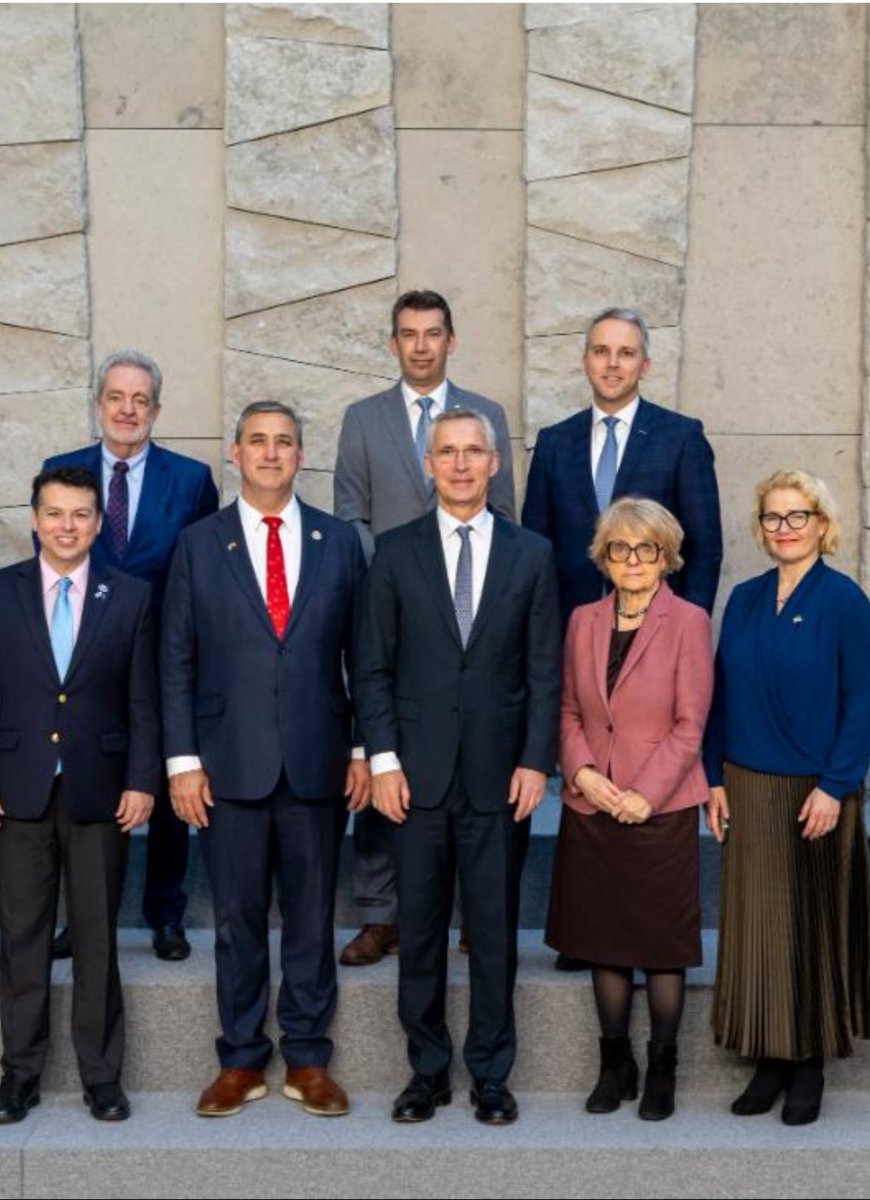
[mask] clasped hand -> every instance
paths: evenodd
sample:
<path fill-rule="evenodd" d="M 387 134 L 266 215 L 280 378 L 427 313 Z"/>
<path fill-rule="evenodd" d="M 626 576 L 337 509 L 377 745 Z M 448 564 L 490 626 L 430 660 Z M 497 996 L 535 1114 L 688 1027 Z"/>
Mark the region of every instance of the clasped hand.
<path fill-rule="evenodd" d="M 642 794 L 631 788 L 622 790 L 610 779 L 589 767 L 582 767 L 575 774 L 572 781 L 572 787 L 575 793 L 580 793 L 597 809 L 607 814 L 621 824 L 642 824 L 653 814 L 652 806 Z"/>

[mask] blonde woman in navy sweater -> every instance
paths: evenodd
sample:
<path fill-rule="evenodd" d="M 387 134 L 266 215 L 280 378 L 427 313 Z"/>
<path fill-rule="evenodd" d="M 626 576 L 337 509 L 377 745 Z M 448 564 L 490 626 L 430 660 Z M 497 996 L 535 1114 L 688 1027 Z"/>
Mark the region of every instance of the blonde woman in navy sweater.
<path fill-rule="evenodd" d="M 870 984 L 868 942 L 870 875 L 863 817 L 863 783 L 870 757 L 870 601 L 851 579 L 827 566 L 822 556 L 836 551 L 840 530 L 835 503 L 822 480 L 798 470 L 777 472 L 756 487 L 755 538 L 775 562 L 774 569 L 735 587 L 725 610 L 717 657 L 714 700 L 705 740 L 705 766 L 711 787 L 707 824 L 724 847 L 720 900 L 720 937 L 713 1019 L 716 1042 L 757 1060 L 756 1072 L 731 1109 L 744 1116 L 768 1112 L 784 1090 L 783 1121 L 791 1125 L 811 1123 L 818 1116 L 824 1083 L 824 1057 L 850 1055 L 852 1036 L 870 1037 Z"/>

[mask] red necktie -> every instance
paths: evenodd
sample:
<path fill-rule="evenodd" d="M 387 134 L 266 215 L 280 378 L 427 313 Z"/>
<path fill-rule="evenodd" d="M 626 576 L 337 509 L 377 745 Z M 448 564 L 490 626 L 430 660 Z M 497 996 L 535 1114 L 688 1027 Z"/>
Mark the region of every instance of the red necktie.
<path fill-rule="evenodd" d="M 266 600 L 267 610 L 276 635 L 281 637 L 285 629 L 290 613 L 290 602 L 288 593 L 283 550 L 279 534 L 282 518 L 266 516 L 262 518 L 268 527 L 266 569 Z"/>

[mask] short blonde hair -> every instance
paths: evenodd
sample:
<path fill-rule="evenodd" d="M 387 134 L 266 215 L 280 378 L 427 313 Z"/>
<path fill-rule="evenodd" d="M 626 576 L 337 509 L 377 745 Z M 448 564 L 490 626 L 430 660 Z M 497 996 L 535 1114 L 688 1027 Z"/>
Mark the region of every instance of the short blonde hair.
<path fill-rule="evenodd" d="M 766 499 L 770 492 L 780 489 L 793 489 L 799 491 L 806 497 L 809 507 L 827 521 L 827 527 L 820 540 L 820 554 L 834 554 L 838 548 L 842 530 L 838 507 L 827 485 L 821 478 L 799 469 L 779 469 L 755 486 L 755 505 L 752 528 L 753 536 L 759 548 L 765 549 L 763 533 L 759 520 Z"/>
<path fill-rule="evenodd" d="M 616 533 L 627 532 L 643 540 L 652 540 L 663 549 L 665 565 L 664 574 L 669 574 L 678 570 L 684 565 L 680 552 L 684 537 L 684 531 L 678 520 L 665 507 L 653 500 L 641 497 L 627 496 L 615 501 L 599 516 L 592 545 L 589 550 L 590 556 L 602 573 L 607 575 L 607 546 Z"/>

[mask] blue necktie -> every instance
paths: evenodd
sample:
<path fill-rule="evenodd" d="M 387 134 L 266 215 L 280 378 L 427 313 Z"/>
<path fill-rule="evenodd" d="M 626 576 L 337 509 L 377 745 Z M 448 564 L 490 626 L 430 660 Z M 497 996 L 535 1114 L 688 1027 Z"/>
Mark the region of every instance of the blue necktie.
<path fill-rule="evenodd" d="M 470 542 L 471 526 L 458 526 L 456 531 L 462 541 L 458 562 L 454 591 L 454 606 L 463 648 L 467 645 L 473 621 L 472 558 L 472 550 Z"/>
<path fill-rule="evenodd" d="M 67 577 L 61 577 L 57 584 L 57 594 L 51 620 L 50 635 L 52 651 L 60 680 L 64 681 L 72 657 L 74 645 L 74 629 L 72 608 L 68 594 L 72 581 Z"/>
<path fill-rule="evenodd" d="M 434 399 L 430 396 L 419 396 L 417 402 L 422 410 L 418 422 L 415 435 L 415 447 L 421 471 L 424 471 L 423 462 L 426 449 L 427 432 L 431 424 L 431 407 Z"/>
<path fill-rule="evenodd" d="M 615 428 L 619 419 L 613 416 L 603 417 L 603 422 L 607 428 L 605 442 L 598 462 L 594 481 L 594 485 L 599 511 L 603 512 L 611 502 L 617 473 L 617 458 L 618 454 Z"/>

